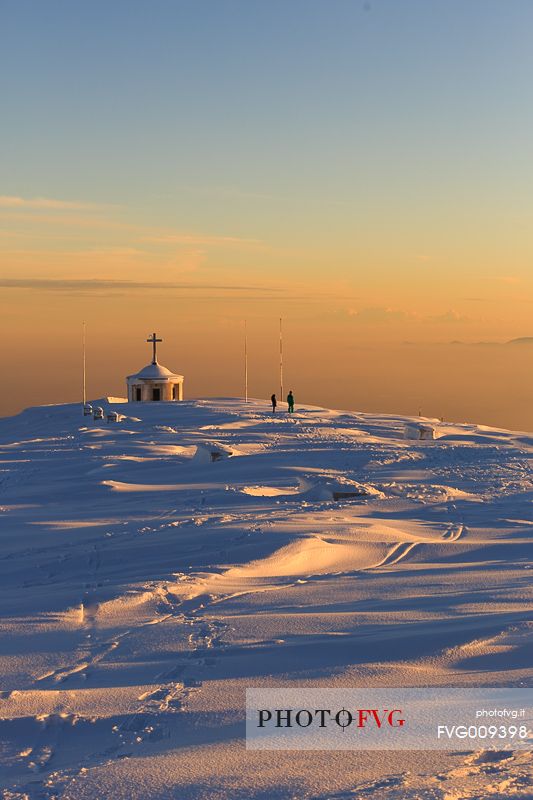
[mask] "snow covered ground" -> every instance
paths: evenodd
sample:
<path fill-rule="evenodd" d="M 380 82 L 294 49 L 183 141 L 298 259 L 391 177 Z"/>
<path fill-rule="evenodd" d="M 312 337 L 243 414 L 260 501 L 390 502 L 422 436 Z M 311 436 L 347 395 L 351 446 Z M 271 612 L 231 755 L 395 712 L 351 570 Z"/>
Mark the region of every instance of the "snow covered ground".
<path fill-rule="evenodd" d="M 0 422 L 0 784 L 3 798 L 115 799 L 296 798 L 343 800 L 350 798 L 462 800 L 533 797 L 531 754 L 504 752 L 267 752 L 244 750 L 244 689 L 251 686 L 526 686 L 531 682 L 530 565 L 533 538 L 532 435 L 476 426 L 425 421 L 435 430 L 435 440 L 405 439 L 406 424 L 419 421 L 306 407 L 272 416 L 264 402 L 223 399 L 147 405 L 112 404 L 125 418 L 116 425 L 92 421 L 76 405 L 41 406 Z"/>

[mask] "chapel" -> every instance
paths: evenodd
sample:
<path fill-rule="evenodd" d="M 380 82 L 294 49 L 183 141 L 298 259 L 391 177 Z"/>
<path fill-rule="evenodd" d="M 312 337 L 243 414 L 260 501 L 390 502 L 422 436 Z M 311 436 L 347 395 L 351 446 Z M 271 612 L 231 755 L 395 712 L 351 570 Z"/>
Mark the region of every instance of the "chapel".
<path fill-rule="evenodd" d="M 157 344 L 163 341 L 154 334 L 145 341 L 152 344 L 153 350 L 152 362 L 135 374 L 127 376 L 128 402 L 182 401 L 184 376 L 172 372 L 157 361 Z"/>

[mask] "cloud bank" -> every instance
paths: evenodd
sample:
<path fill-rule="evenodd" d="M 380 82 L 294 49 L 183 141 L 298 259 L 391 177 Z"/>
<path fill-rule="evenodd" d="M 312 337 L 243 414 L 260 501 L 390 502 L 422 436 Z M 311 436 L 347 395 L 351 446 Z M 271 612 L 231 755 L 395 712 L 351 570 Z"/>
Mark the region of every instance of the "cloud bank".
<path fill-rule="evenodd" d="M 0 288 L 9 289 L 21 289 L 45 291 L 73 291 L 116 290 L 120 291 L 129 290 L 135 291 L 155 289 L 207 291 L 219 290 L 240 292 L 244 291 L 267 292 L 276 291 L 269 287 L 246 285 L 215 284 L 195 283 L 182 283 L 104 279 L 56 279 L 26 278 L 18 279 L 0 278 Z"/>
<path fill-rule="evenodd" d="M 61 200 L 43 197 L 29 198 L 25 198 L 18 196 L 0 195 L 0 208 L 30 209 L 59 210 L 73 210 L 92 209 L 101 207 L 94 204 Z"/>

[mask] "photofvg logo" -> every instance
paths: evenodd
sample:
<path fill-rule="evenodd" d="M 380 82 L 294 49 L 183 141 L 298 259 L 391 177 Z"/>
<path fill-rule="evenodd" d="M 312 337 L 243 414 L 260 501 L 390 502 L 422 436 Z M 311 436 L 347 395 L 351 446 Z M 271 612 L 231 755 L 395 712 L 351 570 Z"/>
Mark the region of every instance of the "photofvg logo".
<path fill-rule="evenodd" d="M 247 749 L 362 749 L 373 750 L 396 749 L 454 749 L 460 744 L 473 749 L 480 746 L 486 749 L 531 749 L 533 742 L 531 731 L 533 720 L 533 689 L 484 689 L 480 688 L 458 689 L 362 689 L 255 689 L 247 689 L 247 714 L 246 725 Z"/>
<path fill-rule="evenodd" d="M 315 725 L 321 728 L 326 728 L 334 725 L 343 730 L 351 726 L 362 728 L 373 725 L 380 729 L 387 726 L 396 728 L 404 726 L 405 721 L 402 709 L 348 709 L 344 707 L 336 711 L 324 708 L 316 709 L 258 709 L 258 728 L 265 728 L 270 725 L 276 728 L 290 728 L 294 727 L 307 728 Z"/>

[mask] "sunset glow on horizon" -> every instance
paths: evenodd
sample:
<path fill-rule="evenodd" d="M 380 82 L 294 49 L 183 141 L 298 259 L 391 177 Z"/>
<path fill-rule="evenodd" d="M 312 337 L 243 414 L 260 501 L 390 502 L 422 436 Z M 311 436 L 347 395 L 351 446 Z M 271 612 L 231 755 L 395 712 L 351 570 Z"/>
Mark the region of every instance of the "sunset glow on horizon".
<path fill-rule="evenodd" d="M 1 367 L 13 390 L 1 401 L 0 414 L 12 414 L 26 406 L 80 399 L 81 322 L 86 320 L 89 396 L 125 395 L 124 377 L 150 360 L 146 336 L 153 330 L 162 336 L 160 362 L 185 375 L 185 397 L 242 395 L 243 324 L 247 319 L 250 349 L 250 394 L 265 398 L 277 389 L 277 325 L 283 316 L 286 378 L 299 402 L 342 408 L 434 416 L 533 430 L 533 285 L 531 224 L 533 155 L 532 52 L 530 38 L 533 9 L 528 2 L 413 0 L 254 2 L 94 2 L 90 4 L 9 0 L 2 7 L 3 119 L 0 137 L 4 159 L 0 187 L 0 283 Z"/>

